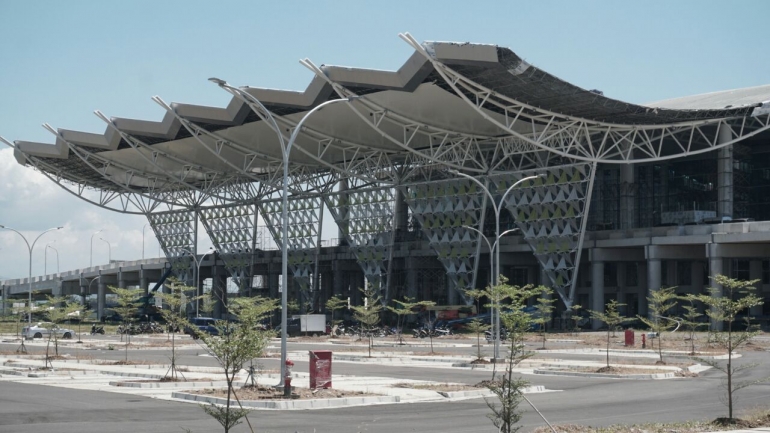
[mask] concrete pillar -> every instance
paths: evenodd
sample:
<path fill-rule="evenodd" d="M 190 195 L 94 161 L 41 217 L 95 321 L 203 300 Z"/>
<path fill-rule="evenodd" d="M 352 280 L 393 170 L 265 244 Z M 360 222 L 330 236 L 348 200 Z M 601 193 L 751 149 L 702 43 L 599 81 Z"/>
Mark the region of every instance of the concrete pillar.
<path fill-rule="evenodd" d="M 102 277 L 97 283 L 98 287 L 97 290 L 97 319 L 100 320 L 104 317 L 106 300 L 107 284 Z"/>
<path fill-rule="evenodd" d="M 634 165 L 630 164 L 625 164 L 620 167 L 620 217 L 620 229 L 630 229 L 635 228 L 635 211 L 636 195 L 635 174 Z"/>
<path fill-rule="evenodd" d="M 626 295 L 627 267 L 635 264 L 626 262 L 617 262 L 617 302 L 621 304 L 626 304 Z M 619 310 L 622 315 L 626 315 L 627 311 L 627 305 L 620 305 Z"/>
<path fill-rule="evenodd" d="M 149 292 L 149 284 L 148 280 L 147 275 L 142 265 L 139 272 L 139 283 L 140 287 L 143 291 L 144 295 L 147 295 Z"/>
<path fill-rule="evenodd" d="M 692 286 L 694 289 L 694 293 L 705 293 L 705 287 L 706 283 L 703 278 L 704 274 L 704 263 L 699 261 L 693 261 L 691 265 L 691 278 Z"/>
<path fill-rule="evenodd" d="M 718 204 L 717 215 L 720 217 L 733 217 L 733 202 L 734 198 L 733 183 L 733 164 L 734 160 L 733 151 L 733 146 L 729 145 L 720 149 L 718 152 L 717 170 L 718 168 Z M 719 131 L 718 142 L 721 143 L 729 142 L 733 139 L 732 134 L 729 128 L 722 126 Z"/>
<path fill-rule="evenodd" d="M 458 294 L 457 290 L 451 282 L 447 282 L 447 301 L 448 305 L 457 305 L 457 300 Z"/>
<path fill-rule="evenodd" d="M 638 277 L 638 297 L 637 314 L 642 316 L 646 316 L 648 312 L 648 304 L 646 298 L 647 289 L 648 285 L 648 266 L 647 261 L 638 263 L 637 275 Z"/>
<path fill-rule="evenodd" d="M 591 262 L 592 281 L 591 296 L 591 309 L 597 312 L 604 312 L 605 308 L 604 301 L 604 262 L 596 261 Z M 594 330 L 599 329 L 602 325 L 602 321 L 595 319 L 592 322 L 592 327 Z"/>
<path fill-rule="evenodd" d="M 123 274 L 122 268 L 118 268 L 118 288 L 125 288 L 127 287 L 124 273 Z"/>
<path fill-rule="evenodd" d="M 722 297 L 722 287 L 714 282 L 714 278 L 719 274 L 724 274 L 724 261 L 719 244 L 713 243 L 706 244 L 707 250 L 707 255 L 709 259 L 709 275 L 711 279 L 709 286 L 717 290 L 716 292 L 713 292 L 712 296 Z M 723 330 L 723 322 L 719 322 L 712 320 L 711 325 L 712 330 L 721 331 Z"/>
<path fill-rule="evenodd" d="M 640 315 L 649 316 L 649 309 L 648 307 L 649 303 L 647 299 L 653 292 L 659 290 L 662 285 L 662 268 L 660 259 L 647 259 L 647 282 L 646 291 L 640 298 Z M 644 312 L 642 312 L 641 306 L 642 302 L 644 305 Z"/>
<path fill-rule="evenodd" d="M 761 296 L 762 286 L 762 260 L 751 260 L 749 264 L 750 268 L 749 267 L 750 272 L 749 279 L 752 280 L 760 280 L 757 284 L 754 285 L 756 289 L 754 293 Z M 751 307 L 750 312 L 749 312 L 751 316 L 757 316 L 762 314 L 763 305 L 758 305 L 760 306 Z"/>

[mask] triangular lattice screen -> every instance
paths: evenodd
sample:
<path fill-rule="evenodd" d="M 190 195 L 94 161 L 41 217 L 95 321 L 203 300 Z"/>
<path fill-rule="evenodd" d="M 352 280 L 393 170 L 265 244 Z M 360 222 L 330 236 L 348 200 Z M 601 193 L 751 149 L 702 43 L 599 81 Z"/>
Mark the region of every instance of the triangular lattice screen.
<path fill-rule="evenodd" d="M 256 208 L 254 204 L 246 205 L 204 208 L 200 209 L 201 222 L 234 281 L 240 288 L 242 284 L 249 284 L 255 231 L 255 216 Z"/>
<path fill-rule="evenodd" d="M 303 292 L 307 292 L 311 287 L 317 248 L 319 224 L 319 219 L 321 212 L 321 199 L 317 197 L 305 197 L 288 200 L 288 265 L 291 270 L 293 278 Z M 261 211 L 268 228 L 280 248 L 282 245 L 282 201 L 272 201 L 261 203 Z"/>
<path fill-rule="evenodd" d="M 393 189 L 387 188 L 378 190 L 358 191 L 348 191 L 328 196 L 329 209 L 349 244 L 351 250 L 355 255 L 369 284 L 377 291 L 385 290 L 382 302 L 387 302 L 388 298 L 387 287 L 387 274 L 391 255 L 395 196 Z"/>
<path fill-rule="evenodd" d="M 195 250 L 194 244 L 196 225 L 195 212 L 190 210 L 181 210 L 147 214 L 148 220 L 165 254 L 171 265 L 175 275 L 182 281 L 190 283 L 194 276 L 193 272 L 194 262 L 191 255 Z"/>
<path fill-rule="evenodd" d="M 543 168 L 507 175 L 491 177 L 491 181 L 497 193 L 501 194 L 515 182 L 521 178 L 535 174 L 545 174 L 545 177 L 532 181 L 525 182 L 511 191 L 506 198 L 505 207 L 512 213 L 516 225 L 521 231 L 556 290 L 567 305 L 573 304 L 569 298 L 569 289 L 577 275 L 577 258 L 580 247 L 582 223 L 587 211 L 586 197 L 589 193 L 589 187 L 592 174 L 592 165 L 588 163 Z"/>
<path fill-rule="evenodd" d="M 478 228 L 484 201 L 484 192 L 474 182 L 464 179 L 458 179 L 441 182 L 416 185 L 407 187 L 406 201 L 428 239 L 431 247 L 436 251 L 439 260 L 443 265 L 452 284 L 467 303 L 474 301 L 465 296 L 464 290 L 472 287 L 479 233 L 463 226 Z"/>

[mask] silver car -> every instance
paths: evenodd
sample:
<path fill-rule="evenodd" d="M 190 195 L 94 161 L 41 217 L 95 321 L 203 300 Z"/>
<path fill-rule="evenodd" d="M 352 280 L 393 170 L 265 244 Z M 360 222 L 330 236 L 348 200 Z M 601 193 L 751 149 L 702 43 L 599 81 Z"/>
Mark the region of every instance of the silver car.
<path fill-rule="evenodd" d="M 53 327 L 51 323 L 42 323 L 42 322 L 32 326 L 25 326 L 22 330 L 22 336 L 28 339 L 48 337 L 51 331 L 50 328 Z M 60 327 L 56 329 L 56 333 L 59 338 L 70 339 L 75 335 L 75 331 L 65 328 Z"/>

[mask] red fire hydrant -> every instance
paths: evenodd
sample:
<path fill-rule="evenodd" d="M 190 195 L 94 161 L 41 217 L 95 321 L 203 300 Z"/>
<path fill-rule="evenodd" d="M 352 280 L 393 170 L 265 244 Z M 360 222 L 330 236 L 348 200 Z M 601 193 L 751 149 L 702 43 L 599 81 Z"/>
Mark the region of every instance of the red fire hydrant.
<path fill-rule="evenodd" d="M 286 358 L 285 365 L 284 388 L 284 396 L 291 396 L 291 381 L 292 379 L 291 374 L 291 370 L 294 364 L 291 360 L 287 359 Z"/>

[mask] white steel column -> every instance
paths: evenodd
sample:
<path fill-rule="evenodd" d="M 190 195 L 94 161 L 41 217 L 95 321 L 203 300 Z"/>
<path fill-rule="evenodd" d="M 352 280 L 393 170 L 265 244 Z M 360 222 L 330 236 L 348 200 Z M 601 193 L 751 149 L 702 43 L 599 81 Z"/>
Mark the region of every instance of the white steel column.
<path fill-rule="evenodd" d="M 661 260 L 656 258 L 648 258 L 647 263 L 647 291 L 640 296 L 640 305 L 643 301 L 645 308 L 643 314 L 640 307 L 640 315 L 649 316 L 649 311 L 647 298 L 655 291 L 659 290 L 662 285 L 662 269 Z"/>
<path fill-rule="evenodd" d="M 713 243 L 706 244 L 707 256 L 709 260 L 709 272 L 710 280 L 707 286 L 718 290 L 711 295 L 713 296 L 722 297 L 722 286 L 715 283 L 714 278 L 720 274 L 724 274 L 724 260 L 719 244 Z M 711 330 L 722 331 L 723 329 L 723 322 L 719 322 L 711 320 Z"/>

